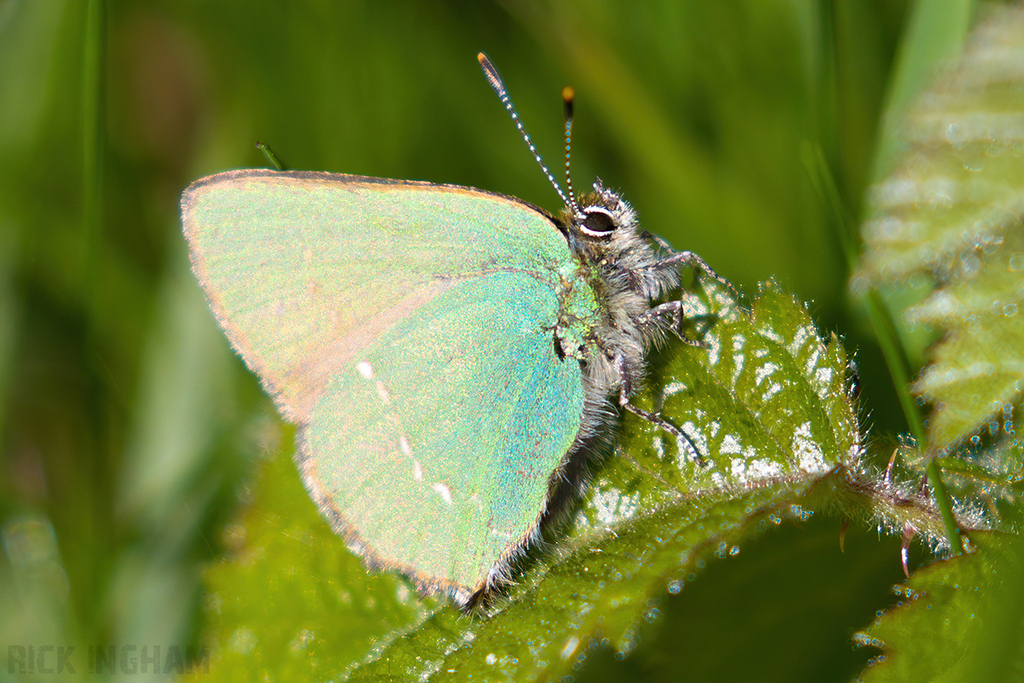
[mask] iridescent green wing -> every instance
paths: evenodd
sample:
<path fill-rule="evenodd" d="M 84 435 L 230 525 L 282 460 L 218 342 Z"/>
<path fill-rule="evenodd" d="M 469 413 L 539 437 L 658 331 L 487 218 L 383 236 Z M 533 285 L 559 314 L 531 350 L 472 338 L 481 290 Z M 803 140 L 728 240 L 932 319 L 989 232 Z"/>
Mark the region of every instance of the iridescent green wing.
<path fill-rule="evenodd" d="M 426 586 L 452 589 L 480 587 L 491 567 L 523 543 L 542 511 L 549 480 L 579 430 L 582 394 L 579 362 L 556 358 L 553 335 L 559 312 L 559 282 L 574 271 L 566 242 L 546 215 L 520 201 L 466 188 L 328 174 L 238 170 L 197 181 L 183 195 L 183 223 L 191 248 L 193 268 L 224 331 L 289 419 L 303 425 L 300 467 L 305 483 L 326 516 L 376 563 L 400 568 Z"/>

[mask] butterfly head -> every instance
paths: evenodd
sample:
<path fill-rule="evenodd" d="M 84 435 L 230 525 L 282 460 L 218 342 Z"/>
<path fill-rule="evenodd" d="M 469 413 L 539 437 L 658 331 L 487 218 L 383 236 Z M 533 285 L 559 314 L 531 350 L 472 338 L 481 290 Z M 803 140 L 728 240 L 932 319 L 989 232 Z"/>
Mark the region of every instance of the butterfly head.
<path fill-rule="evenodd" d="M 631 206 L 623 200 L 620 195 L 604 187 L 599 178 L 594 185 L 594 191 L 579 198 L 576 207 L 567 206 L 565 212 L 566 222 L 574 226 L 584 238 L 598 242 L 610 243 L 627 234 L 636 232 L 636 215 Z"/>

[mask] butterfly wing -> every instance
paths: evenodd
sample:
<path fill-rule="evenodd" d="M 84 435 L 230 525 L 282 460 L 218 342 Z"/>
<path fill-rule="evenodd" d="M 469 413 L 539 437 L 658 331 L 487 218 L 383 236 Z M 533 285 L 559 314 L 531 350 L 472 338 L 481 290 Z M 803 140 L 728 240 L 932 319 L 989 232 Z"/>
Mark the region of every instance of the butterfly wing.
<path fill-rule="evenodd" d="M 310 492 L 342 532 L 353 523 L 359 542 L 368 545 L 374 558 L 414 575 L 421 584 L 458 591 L 458 587 L 480 588 L 492 564 L 521 545 L 543 511 L 549 478 L 569 449 L 579 427 L 582 393 L 579 363 L 555 358 L 550 329 L 551 289 L 511 274 L 468 283 L 422 307 L 360 353 L 360 360 L 335 377 L 303 436 L 301 469 Z M 527 303 L 509 311 L 509 300 Z"/>
<path fill-rule="evenodd" d="M 197 181 L 182 195 L 183 219 L 194 270 L 225 333 L 288 418 L 302 425 L 299 462 L 305 484 L 325 515 L 375 563 L 400 568 L 428 588 L 480 588 L 492 566 L 518 549 L 535 528 L 547 494 L 548 481 L 577 435 L 583 401 L 579 362 L 556 358 L 552 336 L 559 317 L 559 283 L 573 267 L 567 244 L 546 215 L 518 200 L 466 188 L 328 174 L 237 170 Z"/>

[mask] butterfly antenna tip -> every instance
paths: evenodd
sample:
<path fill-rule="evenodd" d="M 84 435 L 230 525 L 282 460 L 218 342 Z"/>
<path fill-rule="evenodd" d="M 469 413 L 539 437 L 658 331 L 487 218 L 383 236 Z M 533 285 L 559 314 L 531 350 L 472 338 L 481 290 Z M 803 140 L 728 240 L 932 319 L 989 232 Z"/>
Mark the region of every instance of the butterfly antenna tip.
<path fill-rule="evenodd" d="M 478 56 L 478 60 L 489 84 L 496 93 L 510 115 L 528 148 L 549 181 L 565 205 L 571 208 L 574 213 L 578 212 L 575 201 L 565 194 L 555 178 L 544 163 L 526 131 L 512 102 L 501 77 L 493 63 L 482 51 Z M 571 96 L 567 106 L 567 111 L 571 113 Z M 567 131 L 571 126 L 571 116 L 567 121 Z M 571 95 L 572 91 L 568 89 Z M 563 90 L 563 99 L 565 94 Z"/>
<path fill-rule="evenodd" d="M 566 185 L 568 197 L 568 204 L 575 215 L 578 215 L 580 212 L 574 196 L 571 177 L 571 152 L 572 130 L 574 107 L 574 89 L 570 86 L 566 86 L 562 92 L 562 96 L 564 104 L 565 122 L 565 169 Z"/>

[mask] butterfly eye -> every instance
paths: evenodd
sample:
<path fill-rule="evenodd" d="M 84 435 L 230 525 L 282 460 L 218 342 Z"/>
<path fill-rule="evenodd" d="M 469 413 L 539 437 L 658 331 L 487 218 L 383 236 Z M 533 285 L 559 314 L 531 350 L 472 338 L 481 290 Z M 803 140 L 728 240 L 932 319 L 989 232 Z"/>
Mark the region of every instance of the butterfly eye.
<path fill-rule="evenodd" d="M 597 237 L 602 237 L 610 235 L 618 227 L 612 213 L 603 207 L 594 206 L 583 209 L 584 216 L 581 225 L 581 229 L 585 234 Z"/>

